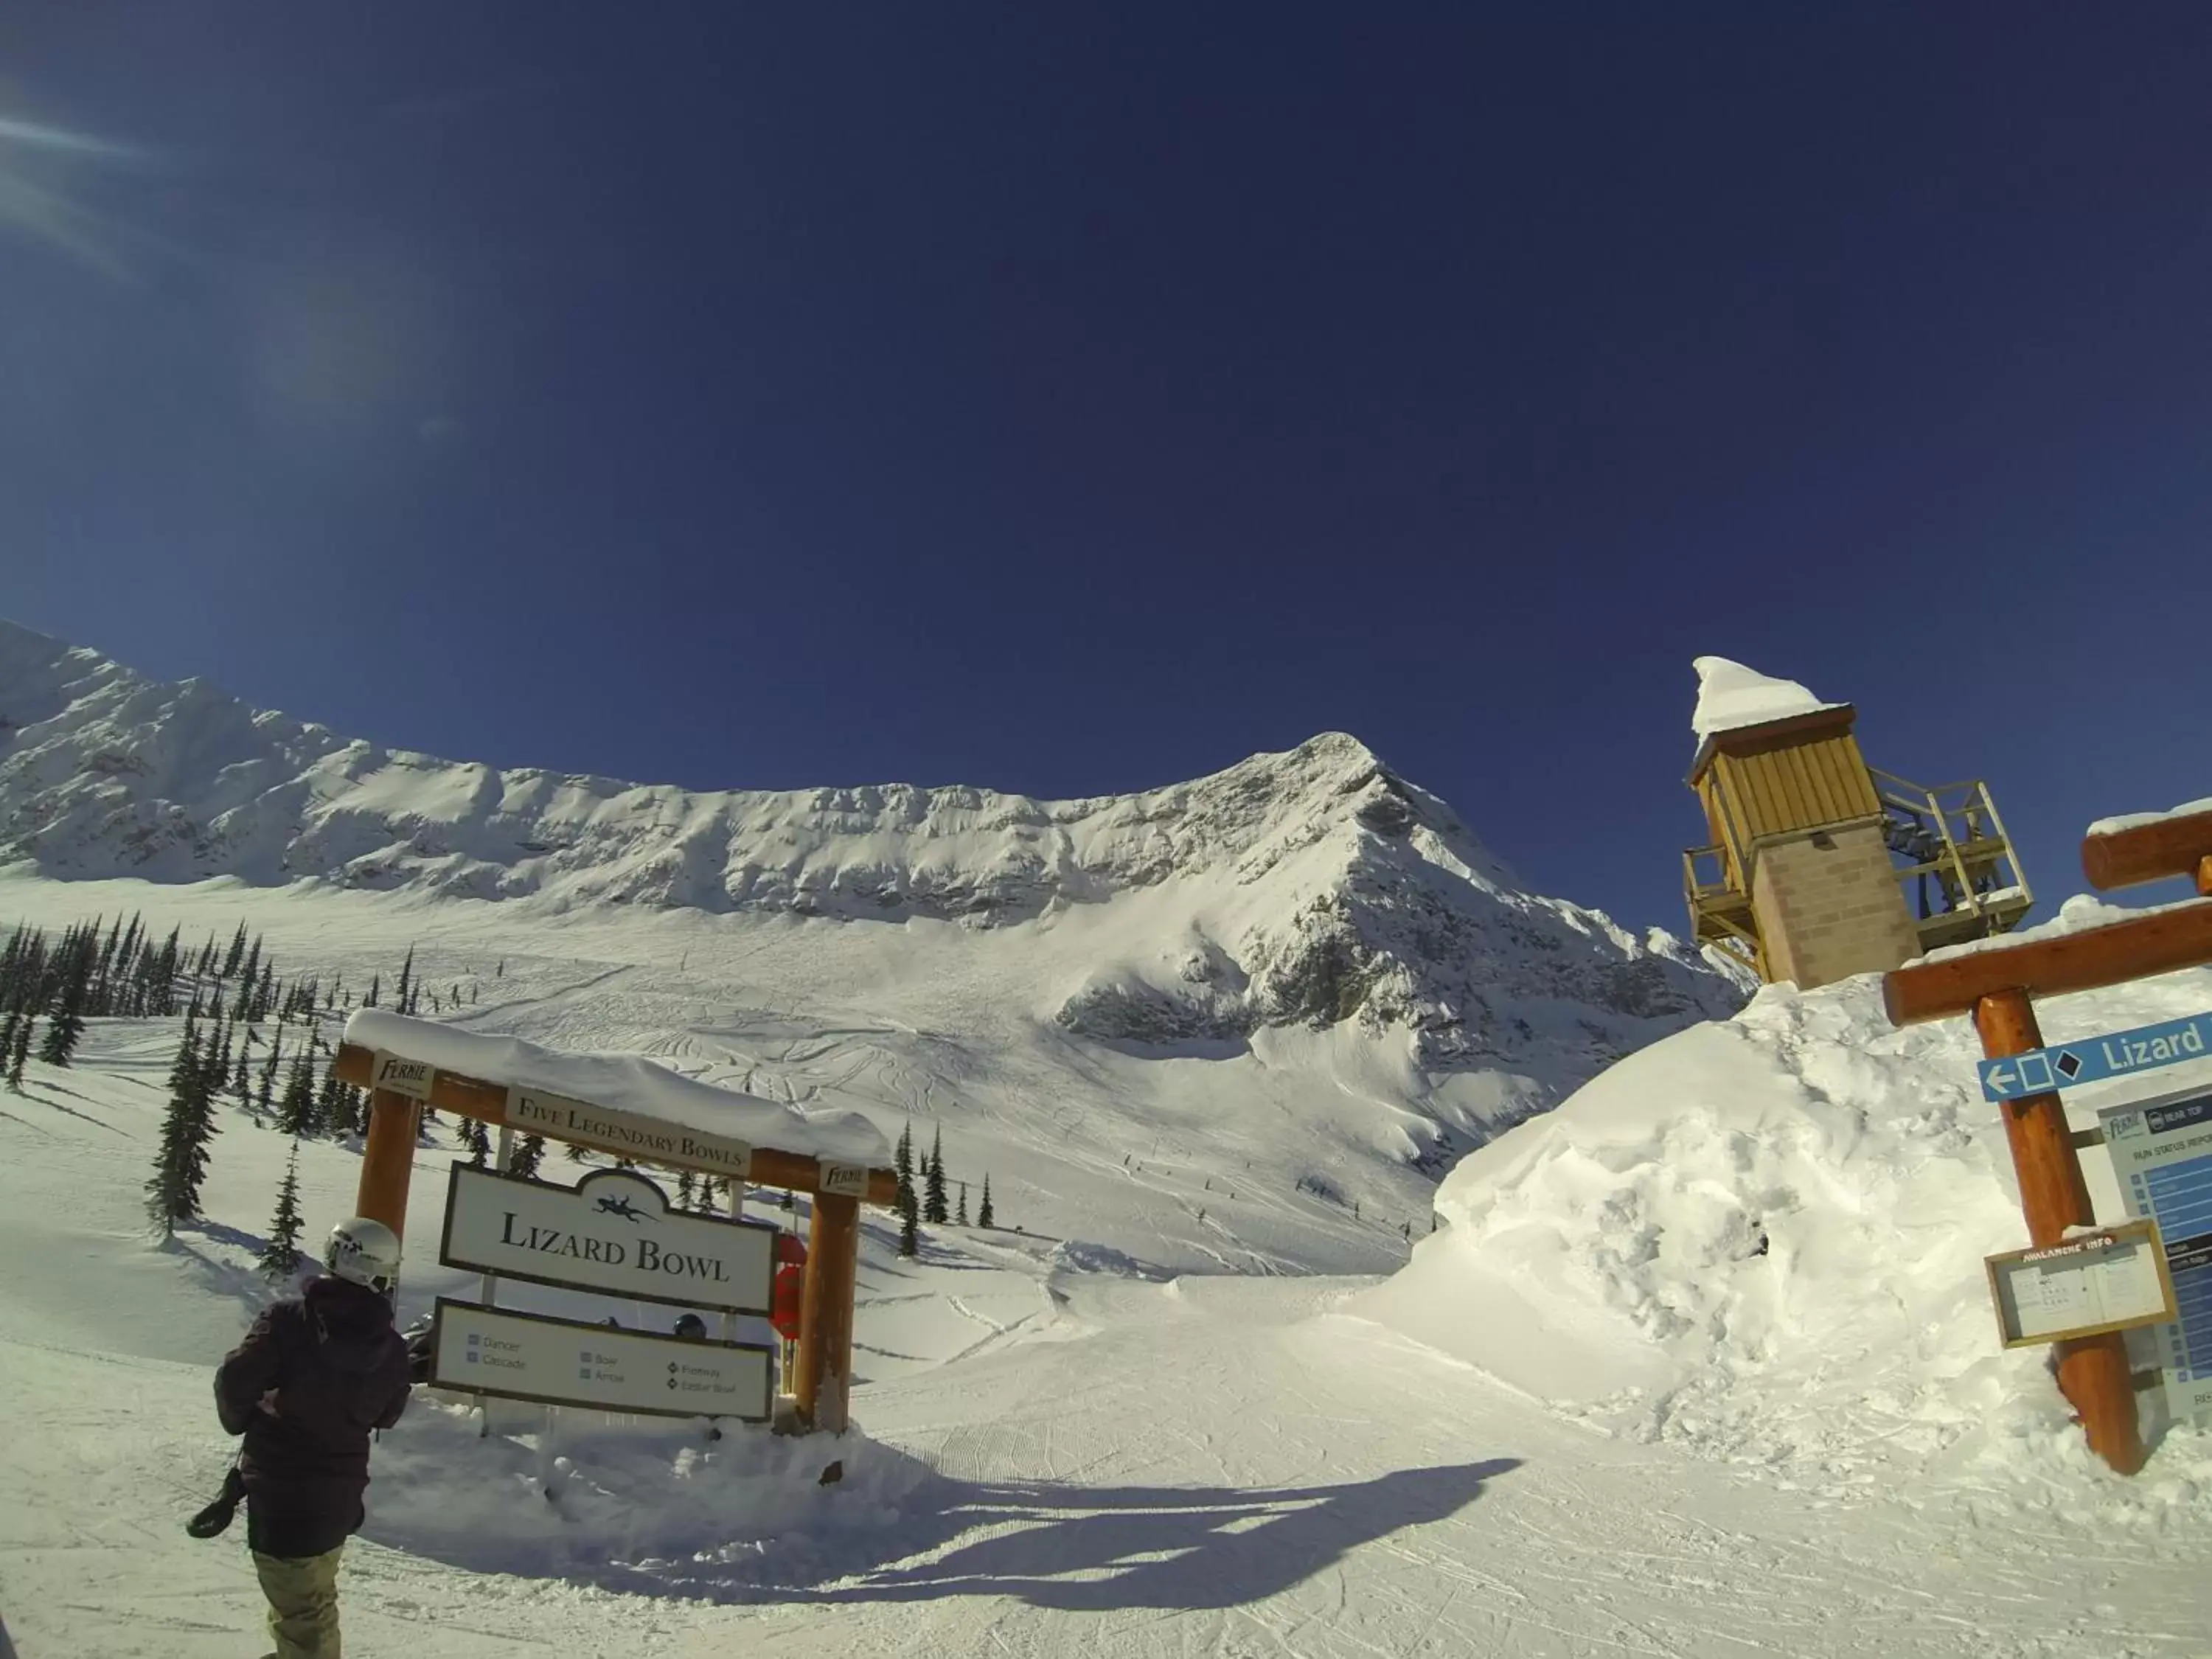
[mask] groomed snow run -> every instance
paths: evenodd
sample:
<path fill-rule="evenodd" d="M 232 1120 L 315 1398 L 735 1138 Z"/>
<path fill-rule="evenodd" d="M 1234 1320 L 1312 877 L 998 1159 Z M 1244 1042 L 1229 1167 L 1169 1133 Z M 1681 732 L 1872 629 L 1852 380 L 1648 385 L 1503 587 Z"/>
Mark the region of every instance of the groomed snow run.
<path fill-rule="evenodd" d="M 764 1148 L 878 1168 L 889 1166 L 890 1148 L 877 1127 L 856 1110 L 809 1111 L 766 1098 L 693 1080 L 641 1056 L 560 1052 L 515 1037 L 477 1033 L 377 1008 L 354 1011 L 343 1028 L 345 1042 L 429 1064 L 437 1070 L 482 1080 L 539 1090 L 585 1103 L 625 1112 Z"/>
<path fill-rule="evenodd" d="M 505 912 L 230 890 L 204 895 L 206 918 L 267 922 L 281 966 L 343 966 L 356 986 L 420 934 L 431 983 L 481 984 L 455 1018 L 576 1049 L 647 1051 L 730 1074 L 907 1091 L 865 1109 L 893 1130 L 908 1115 L 963 1177 L 991 1170 L 1002 1230 L 926 1226 L 918 1258 L 899 1258 L 890 1218 L 864 1212 L 852 1437 L 832 1444 L 499 1407 L 485 1438 L 463 1403 L 422 1394 L 375 1450 L 368 1527 L 348 1547 L 341 1584 L 348 1652 L 361 1659 L 886 1659 L 913 1655 L 1104 1659 L 2190 1659 L 2212 1652 L 2212 1446 L 2201 1429 L 2166 1431 L 2135 1481 L 2088 1457 L 2034 1353 L 1998 1350 L 1979 1258 L 2021 1242 L 1997 1115 L 1978 1098 L 1965 1022 L 1889 1031 L 1866 981 L 1806 995 L 1769 990 L 1741 1016 L 1653 1046 L 1466 1160 L 1435 1196 L 1448 1221 L 1390 1280 L 1312 1269 L 1350 1259 L 1365 1224 L 1267 1161 L 1288 1114 L 1264 1097 L 1239 1100 L 1224 1060 L 1188 1060 L 1189 1110 L 1168 1118 L 1134 1072 L 1098 1061 L 1087 1092 L 974 1093 L 974 1066 L 926 1093 L 875 1046 L 908 980 L 809 979 L 753 939 L 723 956 L 665 918 L 606 915 L 533 923 Z M 270 1293 L 251 1270 L 292 1143 L 225 1097 L 199 1223 L 156 1243 L 140 1210 L 182 1020 L 94 1020 L 70 1068 L 31 1062 L 25 1093 L 0 1098 L 0 1608 L 23 1659 L 240 1659 L 266 1648 L 242 1528 L 206 1544 L 184 1536 L 234 1450 L 212 1419 L 209 1373 Z M 478 1277 L 434 1259 L 456 1125 L 442 1118 L 416 1155 L 400 1316 L 478 1293 Z M 2044 1006 L 2053 1040 L 2199 1010 L 2212 978 L 2196 972 Z M 299 1186 L 312 1230 L 351 1206 L 358 1148 L 304 1139 Z M 503 1283 L 501 1305 L 586 1317 L 577 1292 Z M 82 891 L 0 886 L 51 921 L 88 909 Z M 678 1310 L 590 1299 L 633 1328 L 666 1329 Z M 1193 1273 L 1183 1238 L 1217 1240 L 1225 1272 Z M 805 1231 L 810 1218 L 754 1197 L 749 1215 Z M 200 899 L 132 890 L 152 915 Z"/>
<path fill-rule="evenodd" d="M 1761 725 L 1842 706 L 1819 700 L 1807 687 L 1796 682 L 1764 675 L 1737 662 L 1717 656 L 1700 656 L 1692 664 L 1699 678 L 1699 692 L 1692 719 L 1693 732 L 1699 744 L 1717 732 Z"/>

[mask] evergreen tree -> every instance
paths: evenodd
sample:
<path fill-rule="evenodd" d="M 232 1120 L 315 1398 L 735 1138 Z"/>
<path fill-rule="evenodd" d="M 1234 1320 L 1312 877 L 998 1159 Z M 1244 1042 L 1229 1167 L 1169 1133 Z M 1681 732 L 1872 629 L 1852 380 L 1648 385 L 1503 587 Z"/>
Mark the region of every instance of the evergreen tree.
<path fill-rule="evenodd" d="M 245 922 L 241 920 L 239 923 L 218 977 L 228 979 L 238 972 L 243 960 L 247 941 L 247 933 Z"/>
<path fill-rule="evenodd" d="M 588 1162 L 586 1149 L 579 1144 L 573 1141 L 567 1143 L 564 1150 L 567 1159 L 571 1162 L 580 1164 Z"/>
<path fill-rule="evenodd" d="M 678 1207 L 686 1210 L 694 1209 L 696 1201 L 694 1173 L 687 1169 L 679 1172 L 677 1190 L 677 1203 Z"/>
<path fill-rule="evenodd" d="M 280 1188 L 276 1207 L 271 1218 L 270 1237 L 258 1257 L 258 1265 L 262 1276 L 273 1285 L 283 1285 L 298 1272 L 305 1259 L 297 1247 L 303 1220 L 298 1200 L 297 1165 L 300 1143 L 295 1136 L 292 1142 L 287 1173 Z"/>
<path fill-rule="evenodd" d="M 978 1226 L 984 1229 L 992 1229 L 994 1225 L 994 1215 L 991 1193 L 989 1176 L 988 1171 L 983 1181 L 976 1219 Z"/>
<path fill-rule="evenodd" d="M 488 1130 L 483 1121 L 472 1118 L 464 1118 L 460 1139 L 470 1150 L 470 1163 L 472 1167 L 483 1168 L 489 1163 L 492 1151 Z"/>
<path fill-rule="evenodd" d="M 411 984 L 413 949 L 410 945 L 402 968 L 395 995 L 395 1010 L 403 1015 L 413 1013 L 412 999 L 414 994 Z"/>
<path fill-rule="evenodd" d="M 204 1065 L 197 1030 L 188 1023 L 170 1074 L 171 1099 L 164 1116 L 154 1176 L 145 1184 L 148 1213 L 167 1235 L 173 1231 L 174 1223 L 198 1216 L 199 1194 L 209 1160 L 209 1142 L 217 1131 L 210 1098 L 204 1087 Z"/>
<path fill-rule="evenodd" d="M 918 1255 L 919 1236 L 919 1217 L 914 1188 L 909 1182 L 902 1190 L 896 1203 L 901 1222 L 898 1252 L 902 1256 L 913 1257 Z"/>
<path fill-rule="evenodd" d="M 376 1008 L 379 1005 L 380 981 L 380 975 L 373 974 L 371 984 L 363 999 L 362 1006 L 366 1008 Z"/>
<path fill-rule="evenodd" d="M 895 1203 L 902 1212 L 914 1202 L 914 1158 L 910 1121 L 903 1128 L 895 1150 L 894 1166 L 896 1177 L 896 1190 Z"/>
<path fill-rule="evenodd" d="M 925 1195 L 923 1219 L 933 1225 L 943 1225 L 950 1218 L 939 1127 L 933 1137 L 933 1146 L 925 1170 Z"/>
<path fill-rule="evenodd" d="M 278 1108 L 278 1129 L 295 1137 L 313 1133 L 316 1128 L 312 1065 L 307 1049 L 302 1048 L 297 1051 L 287 1074 L 286 1083 Z"/>
<path fill-rule="evenodd" d="M 963 1228 L 969 1226 L 967 1182 L 959 1183 L 957 1214 L 957 1224 Z"/>
<path fill-rule="evenodd" d="M 342 1095 L 343 1087 L 337 1076 L 336 1067 L 334 1064 L 325 1067 L 316 1097 L 314 1113 L 319 1133 L 325 1134 L 341 1133 L 350 1127 L 350 1106 Z"/>
<path fill-rule="evenodd" d="M 283 1036 L 281 1024 L 272 1035 L 270 1049 L 261 1071 L 261 1080 L 264 1093 L 273 1085 L 275 1075 L 279 1066 L 283 1047 Z"/>
<path fill-rule="evenodd" d="M 26 1014 L 21 1017 L 16 1028 L 12 1054 L 8 1058 L 6 1084 L 10 1091 L 19 1094 L 23 1092 L 24 1076 L 35 1021 L 35 1016 Z"/>
<path fill-rule="evenodd" d="M 0 1073 L 4 1073 L 12 1058 L 16 1032 L 21 1017 L 11 1010 L 0 1013 Z"/>
<path fill-rule="evenodd" d="M 523 1135 L 518 1141 L 511 1156 L 509 1173 L 520 1176 L 534 1178 L 544 1156 L 544 1144 L 543 1138 L 536 1134 Z"/>
<path fill-rule="evenodd" d="M 92 963 L 89 955 L 80 951 L 78 962 L 72 966 L 48 1018 L 46 1032 L 38 1054 L 42 1062 L 67 1067 L 87 1025 L 83 1009 Z"/>
<path fill-rule="evenodd" d="M 234 1072 L 231 1083 L 231 1088 L 242 1108 L 251 1103 L 251 1086 L 246 1043 L 241 1043 L 237 1052 Z M 251 1036 L 250 1030 L 246 1036 L 250 1042 Z"/>

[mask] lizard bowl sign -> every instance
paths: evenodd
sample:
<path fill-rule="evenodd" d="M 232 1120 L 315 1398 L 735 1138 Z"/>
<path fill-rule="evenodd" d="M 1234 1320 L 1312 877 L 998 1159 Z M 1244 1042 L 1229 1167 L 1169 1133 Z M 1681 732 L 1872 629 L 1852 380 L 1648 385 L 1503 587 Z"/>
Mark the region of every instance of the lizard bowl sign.
<path fill-rule="evenodd" d="M 531 1282 L 599 1291 L 634 1299 L 739 1313 L 766 1314 L 771 1310 L 775 1227 L 671 1209 L 660 1187 L 632 1171 L 594 1171 L 573 1188 L 457 1164 L 453 1168 L 440 1253 L 441 1263 Z"/>

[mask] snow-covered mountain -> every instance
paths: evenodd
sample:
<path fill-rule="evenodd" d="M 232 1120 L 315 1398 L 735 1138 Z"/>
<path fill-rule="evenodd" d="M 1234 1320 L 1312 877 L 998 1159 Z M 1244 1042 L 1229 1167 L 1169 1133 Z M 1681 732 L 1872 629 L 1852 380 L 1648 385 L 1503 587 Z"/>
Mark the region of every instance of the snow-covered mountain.
<path fill-rule="evenodd" d="M 203 680 L 155 684 L 93 652 L 0 623 L 0 857 L 63 878 L 129 875 L 171 883 L 227 874 L 263 886 L 297 883 L 573 906 L 597 902 L 793 915 L 881 927 L 921 919 L 1004 930 L 1152 891 L 1170 893 L 1146 952 L 1100 963 L 1054 1012 L 1062 1026 L 1084 1036 L 1141 1044 L 1236 1040 L 1264 1025 L 1398 1027 L 1414 1034 L 1418 1061 L 1431 1068 L 1516 1063 L 1564 1048 L 1600 1065 L 1674 1026 L 1740 1006 L 1741 988 L 1668 933 L 1635 938 L 1599 913 L 1525 892 L 1444 804 L 1396 776 L 1357 739 L 1334 732 L 1189 783 L 1124 796 L 1049 802 L 981 789 L 895 785 L 799 791 L 698 793 L 532 769 L 506 770 L 392 749 L 239 702 Z"/>

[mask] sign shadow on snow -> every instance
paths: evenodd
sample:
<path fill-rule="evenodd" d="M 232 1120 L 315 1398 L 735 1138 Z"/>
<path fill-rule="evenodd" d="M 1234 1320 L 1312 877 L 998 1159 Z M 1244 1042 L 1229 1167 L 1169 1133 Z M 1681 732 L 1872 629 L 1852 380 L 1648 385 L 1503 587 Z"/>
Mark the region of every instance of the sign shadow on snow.
<path fill-rule="evenodd" d="M 1219 1608 L 1264 1600 L 1324 1571 L 1355 1549 L 1405 1528 L 1445 1520 L 1476 1499 L 1486 1482 L 1521 1467 L 1518 1458 L 1498 1458 L 1481 1462 L 1394 1471 L 1365 1481 L 1285 1489 L 1088 1487 L 1038 1483 L 977 1485 L 966 1488 L 966 1502 L 944 1517 L 963 1534 L 1014 1522 L 1013 1528 L 954 1547 L 926 1563 L 879 1570 L 834 1589 L 787 1595 L 786 1599 L 832 1603 L 932 1600 L 956 1595 L 1005 1595 L 1039 1607 L 1064 1611 Z"/>

